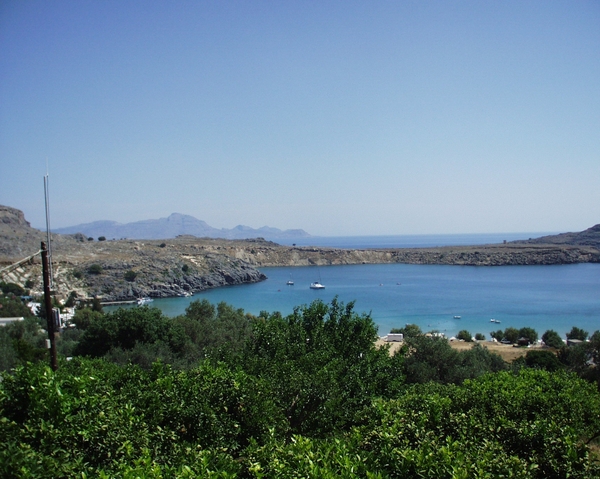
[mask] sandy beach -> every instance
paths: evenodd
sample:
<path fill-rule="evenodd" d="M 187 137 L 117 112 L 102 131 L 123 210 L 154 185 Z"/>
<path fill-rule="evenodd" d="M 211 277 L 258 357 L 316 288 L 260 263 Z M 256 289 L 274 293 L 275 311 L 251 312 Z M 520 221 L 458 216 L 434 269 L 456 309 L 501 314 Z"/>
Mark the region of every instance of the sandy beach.
<path fill-rule="evenodd" d="M 490 351 L 499 355 L 507 362 L 511 362 L 518 358 L 527 354 L 527 352 L 533 349 L 540 349 L 540 346 L 533 346 L 528 348 L 524 347 L 515 347 L 496 342 L 486 341 L 472 342 L 470 343 L 462 341 L 449 341 L 449 343 L 454 349 L 461 350 L 466 350 L 472 348 L 475 344 L 479 344 Z M 402 346 L 402 342 L 387 342 L 381 338 L 375 343 L 379 346 L 387 344 L 391 344 L 390 352 L 392 353 L 398 350 Z"/>

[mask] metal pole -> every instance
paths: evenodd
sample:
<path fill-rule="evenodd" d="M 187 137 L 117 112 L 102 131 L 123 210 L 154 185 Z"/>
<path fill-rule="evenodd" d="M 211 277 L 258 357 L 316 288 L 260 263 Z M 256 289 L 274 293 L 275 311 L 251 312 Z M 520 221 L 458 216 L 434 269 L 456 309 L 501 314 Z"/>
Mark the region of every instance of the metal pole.
<path fill-rule="evenodd" d="M 56 371 L 58 367 L 57 362 L 57 355 L 55 339 L 54 325 L 54 321 L 52 313 L 52 302 L 51 298 L 48 252 L 45 242 L 41 242 L 41 250 L 43 274 L 45 308 L 46 311 L 47 327 L 50 344 L 50 365 L 53 370 Z"/>
<path fill-rule="evenodd" d="M 44 186 L 45 202 L 46 224 L 46 229 L 47 243 L 49 259 L 49 268 L 50 286 L 53 287 L 53 282 L 52 259 L 51 243 L 50 232 L 50 216 L 49 193 L 49 175 L 44 176 Z"/>

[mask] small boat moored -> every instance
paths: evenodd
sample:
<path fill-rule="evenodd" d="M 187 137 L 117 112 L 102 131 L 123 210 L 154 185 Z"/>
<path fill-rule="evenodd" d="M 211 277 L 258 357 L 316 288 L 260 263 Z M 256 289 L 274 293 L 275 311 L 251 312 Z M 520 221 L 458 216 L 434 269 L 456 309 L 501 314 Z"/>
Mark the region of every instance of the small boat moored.
<path fill-rule="evenodd" d="M 321 284 L 321 283 L 317 281 L 310 284 L 310 289 L 325 289 L 325 286 Z"/>
<path fill-rule="evenodd" d="M 459 315 L 454 315 L 454 319 L 461 319 L 461 316 Z"/>
<path fill-rule="evenodd" d="M 142 297 L 137 300 L 137 304 L 141 306 L 142 305 L 146 304 L 153 301 L 153 299 L 149 297 Z"/>

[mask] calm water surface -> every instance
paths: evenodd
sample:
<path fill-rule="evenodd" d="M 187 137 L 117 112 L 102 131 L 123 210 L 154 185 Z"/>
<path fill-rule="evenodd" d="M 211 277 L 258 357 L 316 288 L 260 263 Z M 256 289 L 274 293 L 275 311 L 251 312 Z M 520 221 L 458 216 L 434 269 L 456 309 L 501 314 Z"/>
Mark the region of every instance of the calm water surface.
<path fill-rule="evenodd" d="M 221 288 L 196 294 L 190 298 L 157 299 L 151 304 L 170 316 L 182 314 L 191 301 L 205 299 L 213 303 L 223 301 L 257 315 L 261 310 L 290 314 L 294 307 L 319 299 L 328 302 L 336 296 L 345 303 L 355 300 L 355 311 L 369 313 L 378 326 L 380 335 L 385 335 L 394 327 L 401 327 L 408 323 L 418 324 L 425 331 L 436 329 L 451 337 L 463 328 L 473 333 L 483 333 L 489 339 L 489 332 L 511 326 L 519 328 L 526 326 L 535 328 L 540 335 L 548 329 L 553 329 L 563 336 L 575 325 L 590 332 L 600 329 L 600 264 L 588 264 L 537 266 L 511 266 L 491 267 L 427 265 L 383 264 L 379 265 L 354 265 L 319 267 L 292 267 L 261 268 L 269 278 L 261 283 Z M 323 290 L 310 290 L 308 284 L 319 279 L 327 287 Z M 285 284 L 291 275 L 295 283 L 292 287 Z M 491 318 L 499 320 L 500 324 L 489 323 Z"/>

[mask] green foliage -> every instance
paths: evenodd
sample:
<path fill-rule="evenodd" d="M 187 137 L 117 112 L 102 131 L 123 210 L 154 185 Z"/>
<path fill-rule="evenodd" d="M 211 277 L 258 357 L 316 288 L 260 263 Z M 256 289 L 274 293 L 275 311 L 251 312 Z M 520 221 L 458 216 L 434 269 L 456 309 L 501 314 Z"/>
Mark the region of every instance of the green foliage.
<path fill-rule="evenodd" d="M 399 389 L 372 388 L 374 382 L 400 375 L 401 357 L 390 357 L 388 349 L 374 349 L 369 319 L 334 301 L 329 306 L 319 302 L 299 309 L 288 317 L 264 314 L 252 321 L 254 332 L 242 354 L 227 356 L 232 365 L 207 360 L 184 372 L 157 362 L 149 369 L 81 358 L 62 363 L 55 373 L 43 364 L 30 364 L 0 376 L 0 477 L 203 478 L 395 477 L 448 478 L 489 477 L 533 478 L 568 477 L 584 479 L 600 476 L 598 464 L 591 461 L 586 443 L 600 431 L 600 395 L 595 386 L 562 371 L 552 373 L 534 369 L 486 374 L 457 386 L 430 383 Z M 303 435 L 293 430 L 288 399 L 305 408 L 324 395 L 322 403 L 309 413 L 330 424 L 328 430 L 308 416 L 302 423 Z M 486 350 L 477 344 L 460 363 L 464 367 L 481 363 Z M 292 374 L 282 386 L 279 368 Z M 348 334 L 358 336 L 357 345 L 345 340 Z M 338 415 L 350 411 L 352 420 L 342 420 Z M 211 311 L 203 303 L 193 309 Z M 411 338 L 435 343 L 436 338 Z M 357 403 L 357 393 L 367 400 Z M 291 390 L 299 379 L 302 387 Z"/>
<path fill-rule="evenodd" d="M 136 272 L 132 270 L 128 270 L 128 271 L 124 273 L 124 279 L 127 281 L 132 282 L 136 279 L 137 275 L 137 273 Z"/>
<path fill-rule="evenodd" d="M 145 307 L 141 308 L 121 309 L 109 314 L 105 315 L 86 309 L 77 310 L 73 321 L 83 333 L 77 345 L 73 350 L 73 354 L 94 357 L 105 357 L 119 364 L 135 363 L 149 369 L 154 361 L 159 360 L 180 368 L 190 368 L 206 357 L 224 358 L 242 349 L 251 330 L 250 318 L 240 309 L 236 309 L 224 303 L 220 303 L 216 308 L 207 301 L 193 301 L 183 315 L 172 319 L 162 315 L 159 309 Z"/>
<path fill-rule="evenodd" d="M 0 281 L 0 288 L 3 294 L 6 295 L 22 296 L 25 294 L 25 290 L 19 285 L 14 283 L 7 283 L 2 281 L 1 283 Z"/>
<path fill-rule="evenodd" d="M 529 343 L 534 343 L 536 342 L 538 338 L 538 333 L 532 328 L 528 327 L 524 327 L 519 330 L 519 339 L 524 338 L 529 340 Z"/>
<path fill-rule="evenodd" d="M 75 314 L 72 321 L 78 329 L 83 330 L 87 329 L 87 328 L 92 321 L 102 320 L 103 314 L 88 307 L 85 308 L 76 309 Z"/>
<path fill-rule="evenodd" d="M 75 306 L 77 299 L 78 295 L 77 295 L 76 291 L 71 291 L 65 303 L 65 306 L 70 308 Z"/>
<path fill-rule="evenodd" d="M 0 317 L 6 318 L 15 317 L 30 317 L 34 315 L 29 308 L 25 305 L 21 299 L 10 294 L 9 296 L 0 297 Z"/>
<path fill-rule="evenodd" d="M 101 265 L 97 264 L 93 264 L 89 266 L 87 270 L 88 273 L 94 275 L 98 275 L 102 273 L 103 269 Z"/>
<path fill-rule="evenodd" d="M 517 477 L 539 478 L 554 477 L 597 477 L 598 467 L 589 461 L 587 448 L 578 440 L 592 437 L 599 427 L 600 396 L 586 383 L 566 374 L 527 369 L 515 374 L 504 372 L 487 375 L 472 381 L 466 381 L 462 387 L 423 386 L 414 389 L 395 401 L 382 402 L 376 424 L 363 427 L 360 436 L 364 449 L 373 453 L 377 465 L 371 469 L 395 477 Z"/>
<path fill-rule="evenodd" d="M 481 333 L 476 333 L 475 335 L 475 339 L 478 341 L 484 341 L 485 339 L 485 335 Z"/>
<path fill-rule="evenodd" d="M 421 328 L 417 325 L 413 324 L 408 324 L 403 328 L 392 328 L 390 333 L 395 334 L 399 334 L 397 333 L 403 334 L 405 338 L 415 337 L 423 335 Z"/>
<path fill-rule="evenodd" d="M 114 312 L 100 317 L 92 315 L 87 316 L 90 320 L 86 326 L 82 337 L 76 349 L 74 354 L 94 357 L 102 357 L 112 348 L 119 348 L 128 350 L 133 349 L 137 342 L 144 343 L 151 343 L 167 339 L 170 320 L 162 315 L 158 308 L 144 308 L 126 309 L 121 308 Z"/>
<path fill-rule="evenodd" d="M 584 341 L 586 340 L 588 336 L 588 332 L 584 330 L 577 327 L 573 326 L 570 332 L 567 333 L 567 339 L 574 339 Z"/>
<path fill-rule="evenodd" d="M 92 301 L 92 310 L 97 312 L 101 312 L 103 311 L 101 302 L 100 301 L 98 298 L 94 298 Z"/>
<path fill-rule="evenodd" d="M 407 339 L 402 351 L 406 355 L 403 369 L 408 383 L 426 383 L 431 381 L 435 382 L 461 384 L 465 379 L 477 377 L 487 372 L 506 369 L 506 364 L 498 355 L 490 353 L 488 349 L 476 344 L 469 350 L 459 352 L 452 348 L 448 341 L 442 338 L 421 336 Z"/>
<path fill-rule="evenodd" d="M 185 273 L 187 273 L 189 270 L 190 269 L 188 265 L 186 264 L 185 263 L 182 267 L 182 271 Z"/>
<path fill-rule="evenodd" d="M 490 337 L 497 340 L 497 341 L 501 341 L 504 337 L 504 332 L 501 330 L 496 330 L 498 331 L 494 331 L 490 332 Z"/>
<path fill-rule="evenodd" d="M 470 332 L 466 330 L 463 330 L 459 331 L 456 337 L 457 339 L 462 340 L 468 342 L 472 342 L 472 336 Z"/>
<path fill-rule="evenodd" d="M 104 236 L 100 236 L 99 238 L 98 236 L 98 241 L 105 241 L 106 239 L 106 237 Z"/>
<path fill-rule="evenodd" d="M 269 315 L 264 313 L 252 322 L 253 330 L 241 357 L 234 361 L 250 374 L 266 381 L 271 385 L 275 399 L 288 419 L 291 432 L 324 435 L 338 428 L 353 424 L 358 418 L 361 411 L 370 404 L 370 398 L 374 396 L 390 396 L 397 393 L 402 383 L 401 357 L 390 357 L 388 348 L 377 349 L 374 345 L 377 338 L 377 329 L 370 316 L 353 313 L 353 302 L 346 305 L 334 299 L 330 305 L 317 301 L 294 310 L 293 314 L 285 318 L 278 314 Z"/>
<path fill-rule="evenodd" d="M 513 327 L 509 327 L 504 330 L 503 337 L 503 339 L 508 341 L 513 344 L 517 343 L 518 340 L 520 336 L 519 330 Z"/>
<path fill-rule="evenodd" d="M 436 478 L 499 477 L 528 478 L 568 477 L 586 478 L 599 476 L 598 465 L 590 461 L 587 449 L 578 439 L 590 436 L 599 423 L 596 415 L 599 407 L 599 396 L 592 388 L 571 376 L 530 370 L 518 374 L 500 373 L 465 382 L 461 388 L 429 384 L 415 387 L 396 400 L 377 402 L 377 408 L 365 423 L 343 438 L 313 439 L 295 435 L 287 444 L 275 441 L 249 449 L 248 469 L 258 477 L 405 477 Z M 581 407 L 572 418 L 569 411 L 571 406 Z"/>
<path fill-rule="evenodd" d="M 525 363 L 527 367 L 543 369 L 549 371 L 557 371 L 563 368 L 563 366 L 555 354 L 550 351 L 544 350 L 531 350 L 533 351 L 528 351 L 525 357 Z"/>
<path fill-rule="evenodd" d="M 32 316 L 28 316 L 24 320 L 12 322 L 4 327 L 0 328 L 0 370 L 8 370 L 20 364 L 47 360 L 48 354 L 45 344 L 46 334 L 40 327 L 39 320 Z"/>
<path fill-rule="evenodd" d="M 563 365 L 570 371 L 574 372 L 580 375 L 584 375 L 589 368 L 590 367 L 589 362 L 591 358 L 590 350 L 588 348 L 586 343 L 574 346 L 565 346 L 558 351 L 558 358 Z"/>
<path fill-rule="evenodd" d="M 152 468 L 181 470 L 185 464 L 191 469 L 188 477 L 233 477 L 240 469 L 230 454 L 237 454 L 253 439 L 263 441 L 284 424 L 266 390 L 260 382 L 242 373 L 206 364 L 187 372 L 176 372 L 158 365 L 150 373 L 131 366 L 119 367 L 101 361 L 75 360 L 62 365 L 56 373 L 44 366 L 17 369 L 13 376 L 5 376 L 0 386 L 0 412 L 0 477 L 22 477 L 22 471 L 30 469 L 33 477 L 74 477 L 83 473 L 94 477 L 100 470 L 114 478 L 119 471 L 134 468 L 149 472 Z M 229 475 L 208 475 L 211 467 L 229 471 Z M 138 462 L 140 457 L 146 458 L 144 463 Z"/>
<path fill-rule="evenodd" d="M 24 283 L 25 288 L 30 289 L 34 287 L 35 283 L 36 282 L 32 279 L 30 278 L 26 280 L 25 285 Z"/>
<path fill-rule="evenodd" d="M 558 349 L 564 346 L 564 343 L 560 335 L 556 331 L 552 330 L 547 330 L 542 336 L 542 340 L 546 346 Z"/>

